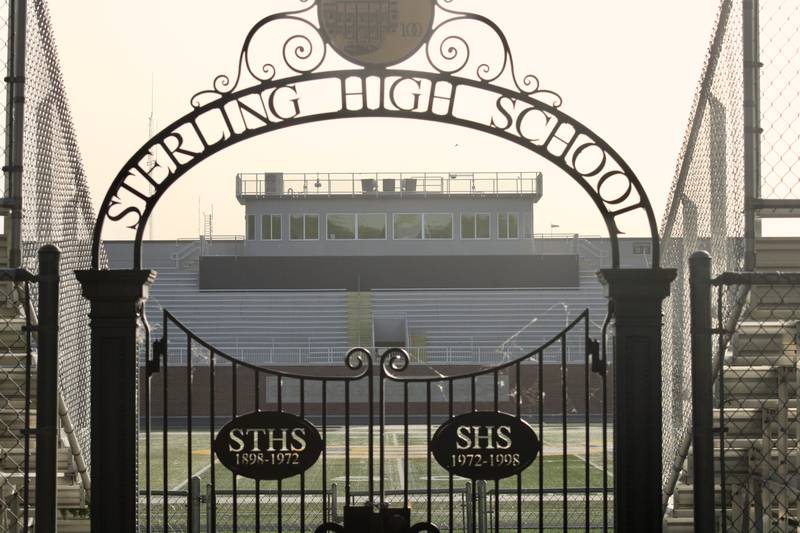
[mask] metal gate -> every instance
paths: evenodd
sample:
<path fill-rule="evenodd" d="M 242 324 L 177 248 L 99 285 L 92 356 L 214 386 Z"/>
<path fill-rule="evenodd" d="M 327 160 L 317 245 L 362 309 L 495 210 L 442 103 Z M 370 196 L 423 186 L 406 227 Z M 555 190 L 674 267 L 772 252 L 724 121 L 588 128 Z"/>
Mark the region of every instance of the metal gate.
<path fill-rule="evenodd" d="M 352 349 L 341 361 L 291 368 L 266 368 L 236 359 L 214 348 L 165 310 L 159 339 L 152 343 L 152 355 L 143 360 L 142 431 L 140 446 L 140 527 L 147 531 L 337 532 L 346 531 L 484 532 L 607 529 L 613 507 L 610 468 L 610 445 L 605 351 L 589 335 L 589 312 L 585 310 L 545 344 L 518 358 L 499 360 L 493 365 L 440 367 L 414 359 L 400 347 L 384 350 Z M 480 411 L 504 412 L 533 426 L 543 449 L 532 465 L 521 473 L 498 481 L 477 481 L 454 476 L 437 463 L 428 447 L 437 426 L 460 414 Z M 255 411 L 289 412 L 315 425 L 324 441 L 318 462 L 298 476 L 278 481 L 253 481 L 229 471 L 215 458 L 212 445 L 220 427 L 233 418 Z M 150 328 L 143 319 L 143 346 L 149 346 Z M 393 524 L 392 516 L 404 517 Z"/>

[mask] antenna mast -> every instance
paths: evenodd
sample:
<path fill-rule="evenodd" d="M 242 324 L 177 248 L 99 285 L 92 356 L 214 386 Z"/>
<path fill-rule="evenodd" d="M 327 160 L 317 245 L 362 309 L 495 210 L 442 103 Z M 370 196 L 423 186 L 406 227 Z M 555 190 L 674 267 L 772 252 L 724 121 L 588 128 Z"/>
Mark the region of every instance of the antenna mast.
<path fill-rule="evenodd" d="M 154 78 L 151 76 L 151 107 L 150 114 L 148 118 L 148 138 L 152 138 L 155 133 L 154 106 Z M 157 165 L 157 160 L 152 152 L 147 156 L 146 167 L 147 172 L 152 171 Z M 155 214 L 153 213 L 149 219 L 148 232 L 148 239 L 152 241 L 154 238 Z M 150 185 L 149 190 L 151 197 L 155 192 L 154 187 Z"/>

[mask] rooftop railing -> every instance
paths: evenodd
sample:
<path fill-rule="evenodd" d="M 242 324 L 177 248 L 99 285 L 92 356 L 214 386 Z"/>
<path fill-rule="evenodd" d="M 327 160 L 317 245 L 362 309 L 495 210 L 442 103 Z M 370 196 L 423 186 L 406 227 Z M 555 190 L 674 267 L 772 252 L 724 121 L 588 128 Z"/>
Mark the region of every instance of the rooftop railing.
<path fill-rule="evenodd" d="M 536 172 L 416 172 L 404 173 L 394 172 L 348 173 L 239 173 L 236 178 L 236 198 L 355 196 L 362 197 L 366 196 L 379 197 L 472 196 L 526 195 L 542 196 L 542 172 Z"/>

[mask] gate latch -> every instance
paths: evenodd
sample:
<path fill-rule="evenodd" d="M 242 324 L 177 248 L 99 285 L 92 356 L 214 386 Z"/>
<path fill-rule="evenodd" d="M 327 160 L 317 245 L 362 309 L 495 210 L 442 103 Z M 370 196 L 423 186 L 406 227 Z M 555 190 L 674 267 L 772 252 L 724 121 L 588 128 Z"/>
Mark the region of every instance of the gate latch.
<path fill-rule="evenodd" d="M 592 372 L 602 375 L 606 375 L 606 360 L 600 357 L 600 344 L 598 340 L 590 338 L 587 338 L 587 354 L 591 359 L 591 368 Z"/>
<path fill-rule="evenodd" d="M 162 357 L 164 356 L 164 343 L 163 339 L 157 339 L 152 344 L 152 357 L 146 363 L 146 372 L 148 378 L 153 374 L 159 372 Z"/>

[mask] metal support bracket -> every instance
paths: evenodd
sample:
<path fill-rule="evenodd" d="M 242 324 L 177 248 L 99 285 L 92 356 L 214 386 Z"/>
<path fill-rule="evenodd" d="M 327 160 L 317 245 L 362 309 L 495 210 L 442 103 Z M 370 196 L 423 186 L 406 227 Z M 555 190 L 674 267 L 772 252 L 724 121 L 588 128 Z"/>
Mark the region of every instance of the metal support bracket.
<path fill-rule="evenodd" d="M 600 344 L 598 340 L 587 337 L 586 341 L 587 357 L 590 358 L 592 372 L 603 376 L 606 375 L 607 365 L 606 359 L 600 357 Z"/>
<path fill-rule="evenodd" d="M 146 372 L 147 378 L 158 372 L 159 373 L 162 359 L 165 355 L 165 344 L 163 339 L 157 339 L 152 344 L 152 358 L 146 362 Z"/>

